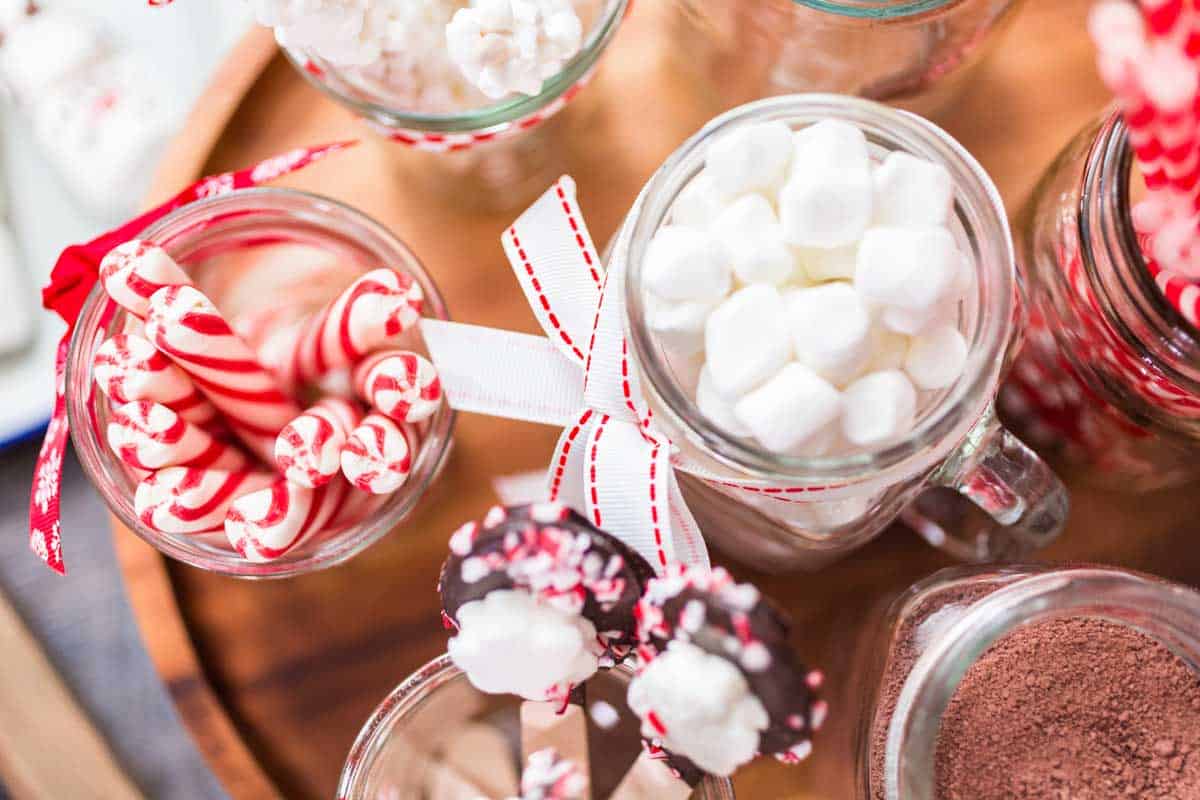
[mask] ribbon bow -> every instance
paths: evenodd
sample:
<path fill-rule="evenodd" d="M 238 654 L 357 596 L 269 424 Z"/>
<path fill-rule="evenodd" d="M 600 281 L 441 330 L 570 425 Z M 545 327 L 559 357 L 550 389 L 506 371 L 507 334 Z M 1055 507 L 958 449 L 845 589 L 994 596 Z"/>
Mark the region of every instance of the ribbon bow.
<path fill-rule="evenodd" d="M 456 409 L 564 427 L 547 474 L 549 498 L 582 510 L 598 526 L 624 540 L 660 569 L 672 562 L 708 565 L 707 552 L 700 532 L 682 497 L 671 463 L 671 441 L 655 429 L 624 334 L 624 264 L 613 262 L 605 272 L 576 202 L 574 180 L 563 176 L 501 236 L 504 250 L 545 336 L 535 336 L 428 319 L 421 326 L 450 405 Z"/>
<path fill-rule="evenodd" d="M 145 229 L 168 214 L 195 201 L 255 186 L 301 169 L 326 156 L 355 144 L 352 140 L 313 148 L 299 148 L 265 160 L 247 169 L 206 177 L 189 186 L 165 203 L 146 212 L 133 220 L 86 243 L 69 246 L 60 255 L 42 292 L 44 308 L 56 312 L 68 325 L 58 347 L 55 360 L 55 404 L 36 463 L 30 499 L 30 547 L 50 568 L 61 574 L 66 572 L 61 549 L 60 510 L 61 474 L 69 430 L 66 408 L 65 370 L 69 349 L 76 322 L 87 298 L 99 279 L 99 264 L 111 249 L 140 235 Z M 101 326 L 106 325 L 117 311 L 116 305 L 109 301 L 101 318 Z"/>

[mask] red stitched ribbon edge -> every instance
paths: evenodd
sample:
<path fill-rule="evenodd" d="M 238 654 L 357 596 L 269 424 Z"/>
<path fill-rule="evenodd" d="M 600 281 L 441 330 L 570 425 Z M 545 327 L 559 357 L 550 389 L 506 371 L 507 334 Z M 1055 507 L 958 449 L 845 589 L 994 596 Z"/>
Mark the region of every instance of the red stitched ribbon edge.
<path fill-rule="evenodd" d="M 146 212 L 131 221 L 88 242 L 69 246 L 60 255 L 42 292 L 43 307 L 58 314 L 69 326 L 58 345 L 55 361 L 55 400 L 53 412 L 35 466 L 29 509 L 29 547 L 49 567 L 61 575 L 67 573 L 62 553 L 60 517 L 61 472 L 69 434 L 65 393 L 65 370 L 70 341 L 83 305 L 99 278 L 98 270 L 101 260 L 113 248 L 136 237 L 149 226 L 174 211 L 193 202 L 252 187 L 299 170 L 333 153 L 355 145 L 357 141 L 344 141 L 311 148 L 299 148 L 267 159 L 249 168 L 206 177 L 189 186 L 165 203 Z"/>

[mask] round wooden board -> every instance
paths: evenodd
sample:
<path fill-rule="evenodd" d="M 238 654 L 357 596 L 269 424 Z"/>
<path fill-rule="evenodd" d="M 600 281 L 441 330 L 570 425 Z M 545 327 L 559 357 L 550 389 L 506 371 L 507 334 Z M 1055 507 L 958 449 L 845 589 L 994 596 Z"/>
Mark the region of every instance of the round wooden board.
<path fill-rule="evenodd" d="M 352 740 L 373 707 L 410 671 L 445 648 L 434 584 L 450 530 L 493 504 L 492 477 L 545 466 L 557 434 L 554 429 L 467 415 L 461 417 L 450 465 L 406 526 L 345 566 L 287 582 L 241 583 L 166 562 L 124 529 L 116 532 L 122 565 L 148 648 L 188 727 L 230 794 L 236 798 L 330 798 Z M 447 296 L 455 319 L 535 333 L 535 325 L 501 252 L 498 235 L 517 213 L 471 211 L 465 199 L 419 191 L 405 178 L 423 156 L 371 137 L 357 120 L 310 88 L 276 52 L 269 36 L 257 31 L 231 56 L 160 172 L 155 198 L 164 197 L 200 175 L 241 166 L 294 146 L 365 136 L 364 144 L 283 181 L 346 201 L 388 224 L 415 249 Z M 672 51 L 664 35 L 666 0 L 642 0 L 619 35 L 592 85 L 553 123 L 594 236 L 602 244 L 613 232 L 642 183 L 668 153 L 719 109 L 715 94 L 688 76 L 686 52 Z M 971 149 L 992 173 L 1013 210 L 1067 139 L 1109 101 L 1097 80 L 1083 23 L 1089 0 L 1026 3 L 965 97 L 938 120 Z M 812 663 L 830 668 L 835 699 L 852 678 L 837 667 L 880 601 L 950 562 L 898 527 L 850 558 L 813 576 L 767 577 L 740 570 L 794 613 L 797 643 Z M 1073 485 L 1074 514 L 1068 531 L 1046 558 L 1114 563 L 1200 584 L 1200 552 L 1194 503 L 1188 490 L 1134 499 Z M 854 716 L 846 701 L 838 700 L 811 762 L 791 769 L 763 761 L 739 777 L 739 796 L 753 798 L 845 798 L 851 795 Z"/>

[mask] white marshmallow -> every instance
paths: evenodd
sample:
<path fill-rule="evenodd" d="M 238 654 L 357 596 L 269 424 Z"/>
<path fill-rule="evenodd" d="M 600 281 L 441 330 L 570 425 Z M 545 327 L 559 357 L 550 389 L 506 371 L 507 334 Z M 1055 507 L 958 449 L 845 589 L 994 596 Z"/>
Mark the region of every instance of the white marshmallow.
<path fill-rule="evenodd" d="M 843 397 L 842 432 L 850 442 L 860 446 L 876 445 L 897 439 L 911 430 L 915 421 L 917 393 L 908 377 L 897 369 L 870 374 L 856 381 L 845 390 Z"/>
<path fill-rule="evenodd" d="M 939 325 L 913 338 L 905 361 L 904 369 L 919 388 L 927 390 L 941 389 L 950 386 L 963 372 L 968 351 L 966 340 L 956 327 L 949 325 Z"/>
<path fill-rule="evenodd" d="M 961 266 L 961 257 L 953 236 L 946 229 L 929 227 L 915 228 L 880 227 L 870 229 L 863 238 L 859 248 L 855 279 L 855 286 L 867 301 L 881 306 L 893 306 L 916 312 L 928 312 L 949 296 L 957 280 Z"/>
<path fill-rule="evenodd" d="M 860 172 L 868 171 L 870 167 L 870 158 L 866 136 L 856 125 L 839 120 L 827 119 L 806 127 L 795 133 L 792 166 L 792 176 L 802 176 L 807 173 L 829 170 L 846 170 Z"/>
<path fill-rule="evenodd" d="M 780 219 L 788 242 L 803 247 L 836 248 L 851 245 L 861 237 L 870 223 L 873 203 L 871 178 L 867 170 L 823 168 L 797 172 L 781 191 L 779 197 Z"/>
<path fill-rule="evenodd" d="M 743 126 L 721 136 L 710 145 L 707 153 L 706 170 L 713 178 L 716 186 L 724 195 L 731 197 L 748 192 L 775 188 L 785 179 L 792 156 L 793 142 L 791 129 L 783 122 L 769 122 Z"/>
<path fill-rule="evenodd" d="M 744 284 L 767 283 L 778 286 L 787 282 L 795 276 L 797 263 L 791 248 L 784 242 L 782 232 L 770 202 L 760 194 L 752 193 L 743 196 L 726 208 L 714 222 L 713 233 L 724 245 L 731 258 L 734 272 Z"/>
<path fill-rule="evenodd" d="M 936 305 L 920 312 L 893 306 L 883 308 L 879 316 L 880 321 L 884 327 L 899 334 L 909 336 L 915 335 L 941 322 L 946 321 L 947 316 L 943 307 Z"/>
<path fill-rule="evenodd" d="M 870 313 L 852 286 L 845 282 L 833 282 L 809 288 L 789 292 L 786 297 L 789 327 L 796 356 L 799 362 L 834 384 L 840 384 L 854 378 L 869 356 L 871 325 Z"/>
<path fill-rule="evenodd" d="M 758 389 L 748 394 L 735 405 L 735 415 L 764 447 L 774 452 L 785 453 L 794 450 L 836 420 L 841 411 L 841 396 L 837 389 L 809 368 L 797 363 L 790 363 Z"/>
<path fill-rule="evenodd" d="M 758 193 L 750 193 L 737 199 L 727 206 L 713 222 L 713 234 L 723 242 L 733 241 L 740 243 L 753 234 L 776 226 L 779 221 L 770 201 L 763 195 Z"/>
<path fill-rule="evenodd" d="M 725 208 L 725 199 L 718 189 L 714 178 L 703 171 L 686 185 L 677 196 L 672 207 L 671 216 L 672 224 L 704 229 L 709 228 Z"/>
<path fill-rule="evenodd" d="M 665 226 L 657 232 L 647 248 L 644 265 L 644 279 L 646 287 L 660 298 L 673 301 L 717 301 L 726 295 L 732 286 L 728 252 L 722 244 L 707 233 L 678 226 Z"/>
<path fill-rule="evenodd" d="M 701 370 L 698 384 L 696 390 L 696 403 L 700 411 L 711 423 L 733 436 L 750 436 L 750 430 L 738 420 L 734 413 L 732 404 L 719 394 L 713 384 L 710 369 L 706 366 Z"/>
<path fill-rule="evenodd" d="M 855 273 L 858 248 L 856 244 L 835 248 L 798 248 L 798 256 L 805 272 L 812 281 L 818 282 L 843 279 L 852 280 Z"/>
<path fill-rule="evenodd" d="M 922 225 L 944 226 L 947 222 L 953 208 L 954 186 L 950 172 L 941 165 L 898 150 L 888 155 L 874 173 L 874 218 L 877 225 L 917 226 Z"/>
<path fill-rule="evenodd" d="M 648 327 L 657 334 L 660 342 L 668 349 L 682 356 L 690 356 L 703 351 L 705 325 L 716 304 L 711 302 L 697 301 L 670 302 L 648 293 L 645 297 L 645 316 Z"/>
<path fill-rule="evenodd" d="M 764 285 L 752 285 L 733 294 L 709 316 L 705 332 L 707 362 L 715 389 L 723 396 L 730 399 L 738 398 L 761 384 L 787 364 L 793 353 L 783 298 L 777 289 Z"/>

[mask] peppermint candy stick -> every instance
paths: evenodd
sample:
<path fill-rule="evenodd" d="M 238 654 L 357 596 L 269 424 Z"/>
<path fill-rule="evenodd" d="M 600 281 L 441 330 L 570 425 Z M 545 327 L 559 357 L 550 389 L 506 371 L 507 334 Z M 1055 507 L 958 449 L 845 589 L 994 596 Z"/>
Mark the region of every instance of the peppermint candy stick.
<path fill-rule="evenodd" d="M 370 412 L 349 436 L 341 454 L 341 467 L 346 479 L 360 490 L 378 495 L 388 494 L 397 490 L 406 482 L 411 471 L 416 440 L 411 430 L 403 427 L 382 414 Z"/>
<path fill-rule="evenodd" d="M 299 486 L 314 489 L 327 483 L 339 473 L 341 453 L 349 435 L 361 422 L 362 414 L 354 404 L 336 397 L 329 397 L 319 401 L 285 426 L 276 439 L 274 451 L 275 464 L 288 480 Z"/>
<path fill-rule="evenodd" d="M 151 295 L 166 286 L 191 285 L 191 280 L 180 266 L 161 248 L 150 243 L 135 239 L 118 246 L 108 253 L 102 261 L 99 268 L 100 281 L 109 297 L 127 311 L 140 319 L 144 319 L 148 315 Z"/>
<path fill-rule="evenodd" d="M 323 531 L 345 501 L 351 489 L 345 482 L 340 480 L 312 489 L 296 485 L 280 477 L 270 487 L 241 496 L 230 507 L 224 523 L 227 538 L 236 551 L 251 562 L 263 563 L 278 559 L 314 535 Z"/>
<path fill-rule="evenodd" d="M 356 392 L 377 410 L 398 422 L 415 423 L 427 419 L 435 413 L 442 402 L 443 395 L 438 374 L 433 364 L 418 354 L 408 351 L 397 350 L 382 352 L 369 356 L 354 369 L 354 383 Z"/>
<path fill-rule="evenodd" d="M 275 438 L 285 425 L 300 414 L 298 406 L 281 391 L 275 378 L 259 364 L 247 346 L 234 332 L 209 299 L 196 289 L 187 285 L 162 288 L 151 297 L 146 326 L 151 342 L 191 376 L 196 385 L 225 416 L 231 428 L 265 461 L 272 461 Z"/>
<path fill-rule="evenodd" d="M 152 471 L 170 466 L 190 466 L 234 471 L 246 468 L 249 462 L 247 456 L 234 445 L 217 439 L 203 429 L 189 423 L 173 410 L 161 404 L 143 400 L 130 402 L 116 408 L 107 427 L 107 438 L 110 448 L 127 465 L 139 470 Z"/>
<path fill-rule="evenodd" d="M 194 534 L 220 530 L 230 507 L 238 497 L 271 486 L 278 477 L 270 473 L 254 470 L 233 471 L 190 467 L 169 467 L 157 471 L 142 481 L 137 488 L 134 500 L 135 511 L 143 524 L 162 533 L 175 534 Z"/>
<path fill-rule="evenodd" d="M 99 389 L 115 403 L 127 403 L 140 400 L 151 401 L 166 406 L 192 424 L 207 425 L 216 421 L 217 410 L 196 388 L 191 378 L 142 336 L 130 334 L 119 334 L 106 341 L 98 348 L 93 360 L 93 377 Z"/>
<path fill-rule="evenodd" d="M 382 267 L 365 274 L 348 287 L 340 296 L 302 326 L 295 337 L 290 374 L 301 384 L 313 382 L 330 371 L 355 365 L 367 354 L 395 343 L 400 336 L 419 321 L 423 302 L 423 293 L 419 284 L 409 276 Z"/>

